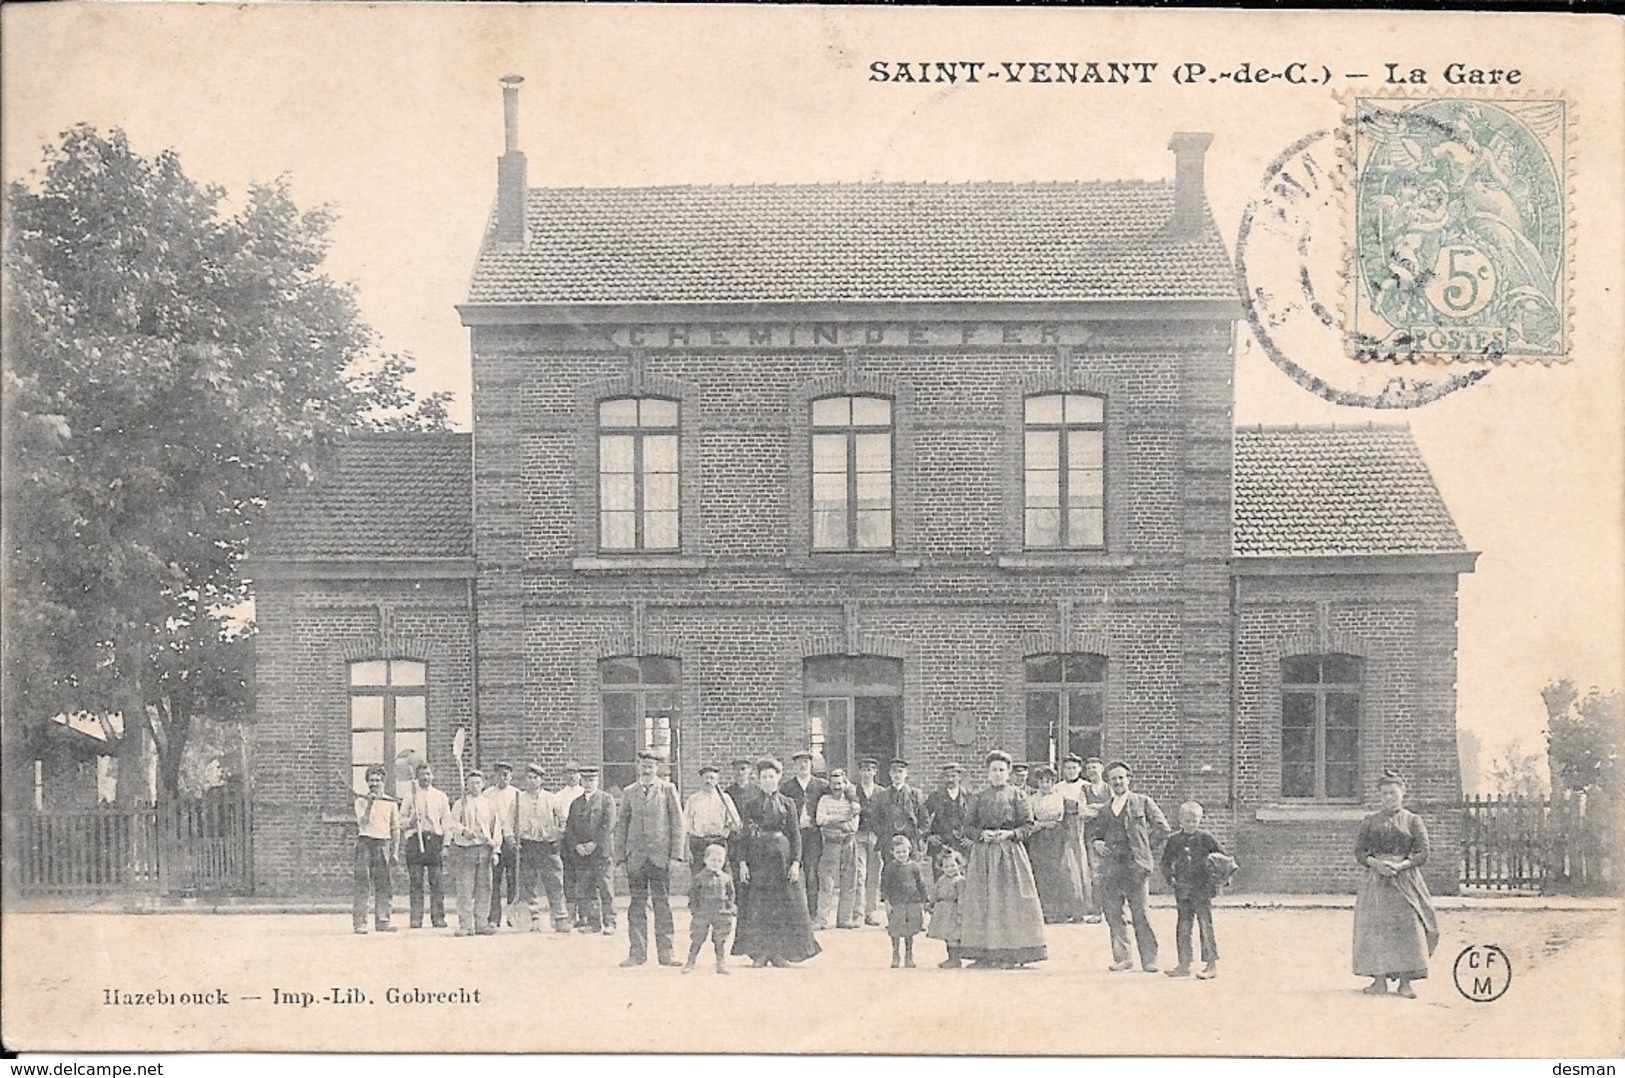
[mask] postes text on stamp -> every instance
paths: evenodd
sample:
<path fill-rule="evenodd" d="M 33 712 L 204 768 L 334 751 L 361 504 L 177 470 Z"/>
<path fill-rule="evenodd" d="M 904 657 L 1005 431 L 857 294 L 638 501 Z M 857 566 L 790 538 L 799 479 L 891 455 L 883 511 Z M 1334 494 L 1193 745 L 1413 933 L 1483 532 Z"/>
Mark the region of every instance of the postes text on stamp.
<path fill-rule="evenodd" d="M 1359 97 L 1350 127 L 1353 175 L 1348 349 L 1351 357 L 1361 361 L 1546 362 L 1564 359 L 1568 348 L 1567 292 L 1569 115 L 1566 101 Z"/>

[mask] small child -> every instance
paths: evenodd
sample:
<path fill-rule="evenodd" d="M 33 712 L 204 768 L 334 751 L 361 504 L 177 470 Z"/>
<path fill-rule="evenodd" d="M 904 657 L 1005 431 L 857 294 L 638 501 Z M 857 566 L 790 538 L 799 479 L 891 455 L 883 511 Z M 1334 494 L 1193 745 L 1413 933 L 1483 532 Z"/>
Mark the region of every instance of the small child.
<path fill-rule="evenodd" d="M 1203 807 L 1193 800 L 1180 805 L 1179 814 L 1180 829 L 1167 840 L 1161 860 L 1162 873 L 1174 891 L 1178 913 L 1176 928 L 1178 966 L 1165 972 L 1170 977 L 1191 976 L 1193 922 L 1200 926 L 1201 950 L 1204 967 L 1196 976 L 1200 979 L 1211 979 L 1217 976 L 1218 955 L 1212 917 L 1212 901 L 1217 887 L 1209 868 L 1209 854 L 1224 853 L 1216 839 L 1200 827 L 1203 815 Z"/>
<path fill-rule="evenodd" d="M 690 886 L 689 905 L 691 914 L 690 947 L 682 973 L 694 972 L 697 958 L 709 934 L 713 943 L 717 974 L 728 974 L 725 957 L 727 942 L 732 932 L 736 910 L 734 880 L 724 867 L 728 852 L 722 845 L 713 843 L 704 850 L 704 867 L 693 874 Z"/>
<path fill-rule="evenodd" d="M 913 860 L 911 842 L 907 836 L 899 835 L 893 838 L 891 846 L 892 858 L 883 869 L 881 883 L 881 897 L 887 908 L 887 928 L 892 941 L 892 968 L 916 966 L 913 950 L 914 936 L 924 929 L 924 905 L 931 899 L 922 872 L 922 866 Z M 900 961 L 900 943 L 904 952 Z"/>
<path fill-rule="evenodd" d="M 942 940 L 946 943 L 947 957 L 938 968 L 955 969 L 963 967 L 959 951 L 961 932 L 959 905 L 965 882 L 962 859 L 957 851 L 948 848 L 938 857 L 938 876 L 935 884 L 928 937 Z"/>

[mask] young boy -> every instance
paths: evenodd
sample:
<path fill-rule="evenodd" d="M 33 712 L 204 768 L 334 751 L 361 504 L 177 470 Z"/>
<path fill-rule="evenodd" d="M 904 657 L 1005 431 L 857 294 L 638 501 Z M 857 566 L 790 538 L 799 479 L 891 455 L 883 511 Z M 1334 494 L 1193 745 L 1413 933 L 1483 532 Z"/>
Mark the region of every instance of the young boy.
<path fill-rule="evenodd" d="M 931 897 L 925 879 L 923 866 L 912 858 L 912 845 L 907 835 L 893 836 L 890 850 L 891 858 L 882 870 L 881 897 L 887 908 L 887 930 L 892 942 L 892 968 L 916 968 L 914 953 L 914 937 L 924 929 L 924 910 Z"/>
<path fill-rule="evenodd" d="M 1178 914 L 1176 929 L 1178 966 L 1165 972 L 1170 977 L 1185 977 L 1191 975 L 1193 921 L 1200 926 L 1201 950 L 1204 968 L 1195 975 L 1200 979 L 1211 979 L 1217 976 L 1218 955 L 1212 917 L 1212 902 L 1216 889 L 1208 864 L 1209 854 L 1224 852 L 1215 838 L 1200 827 L 1203 815 L 1203 807 L 1193 800 L 1181 805 L 1178 813 L 1180 828 L 1166 842 L 1161 862 L 1163 875 L 1174 890 Z"/>
<path fill-rule="evenodd" d="M 704 867 L 693 875 L 690 885 L 691 941 L 687 960 L 681 971 L 685 974 L 693 972 L 700 952 L 709 933 L 714 949 L 717 974 L 729 974 L 725 959 L 727 943 L 732 931 L 736 909 L 734 881 L 724 867 L 728 854 L 721 844 L 711 844 L 704 850 Z"/>

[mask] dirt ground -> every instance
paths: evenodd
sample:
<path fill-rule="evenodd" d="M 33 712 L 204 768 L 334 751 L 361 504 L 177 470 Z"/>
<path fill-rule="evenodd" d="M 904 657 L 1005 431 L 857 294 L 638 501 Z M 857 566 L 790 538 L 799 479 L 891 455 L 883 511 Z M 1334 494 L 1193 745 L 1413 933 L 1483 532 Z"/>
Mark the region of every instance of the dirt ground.
<path fill-rule="evenodd" d="M 1365 996 L 1349 971 L 1351 915 L 1344 909 L 1230 909 L 1217 911 L 1221 977 L 1207 982 L 1108 970 L 1109 947 L 1103 924 L 1049 929 L 1049 961 L 1023 971 L 939 970 L 942 944 L 919 937 L 920 969 L 893 971 L 883 929 L 820 933 L 825 952 L 799 968 L 754 970 L 738 958 L 726 978 L 703 966 L 692 976 L 654 965 L 622 971 L 626 938 L 522 933 L 459 940 L 435 929 L 358 937 L 344 915 L 136 915 L 7 913 L 4 917 L 3 1040 L 11 1050 L 114 1050 L 585 1051 L 866 1052 L 1125 1055 L 1130 1054 L 1618 1057 L 1625 1048 L 1625 950 L 1618 911 L 1441 909 L 1442 942 L 1416 1000 Z M 1451 979 L 1454 957 L 1470 944 L 1497 944 L 1510 956 L 1515 975 L 1507 993 L 1493 1003 L 1470 1003 Z M 106 991 L 226 994 L 229 1003 L 108 1004 Z M 390 1003 L 390 989 L 479 993 L 479 1002 Z M 1173 961 L 1173 910 L 1152 911 L 1166 966 Z M 679 949 L 686 945 L 687 912 L 676 910 Z"/>

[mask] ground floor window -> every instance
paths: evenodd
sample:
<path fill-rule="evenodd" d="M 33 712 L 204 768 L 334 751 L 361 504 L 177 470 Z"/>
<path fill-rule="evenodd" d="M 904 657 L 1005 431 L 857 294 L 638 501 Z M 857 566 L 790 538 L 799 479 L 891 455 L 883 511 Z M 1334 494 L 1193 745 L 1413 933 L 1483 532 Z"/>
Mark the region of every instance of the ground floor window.
<path fill-rule="evenodd" d="M 806 659 L 804 666 L 805 690 L 809 736 L 816 766 L 826 769 L 842 768 L 853 774 L 856 759 L 871 755 L 881 762 L 882 768 L 903 749 L 903 665 L 901 660 L 871 656 L 832 656 Z"/>
<path fill-rule="evenodd" d="M 1363 660 L 1353 655 L 1296 655 L 1282 660 L 1282 716 L 1281 727 L 1282 797 L 1296 799 L 1351 800 L 1358 798 L 1360 693 L 1363 679 Z"/>
<path fill-rule="evenodd" d="M 394 795 L 397 782 L 396 760 L 404 755 L 427 759 L 427 691 L 426 664 L 418 660 L 374 659 L 352 662 L 349 666 L 349 696 L 352 786 L 358 794 L 366 794 L 365 770 L 372 765 L 384 765 L 386 772 L 386 791 Z"/>
<path fill-rule="evenodd" d="M 636 780 L 636 754 L 647 748 L 662 752 L 667 759 L 666 776 L 680 775 L 679 693 L 681 666 L 679 659 L 659 656 L 605 658 L 599 665 L 603 725 L 602 781 L 605 789 L 616 791 Z"/>
<path fill-rule="evenodd" d="M 1055 764 L 1071 752 L 1085 758 L 1104 755 L 1103 737 L 1105 686 L 1107 659 L 1101 654 L 1041 654 L 1027 657 L 1024 662 L 1026 735 L 1025 752 L 1028 762 Z"/>

